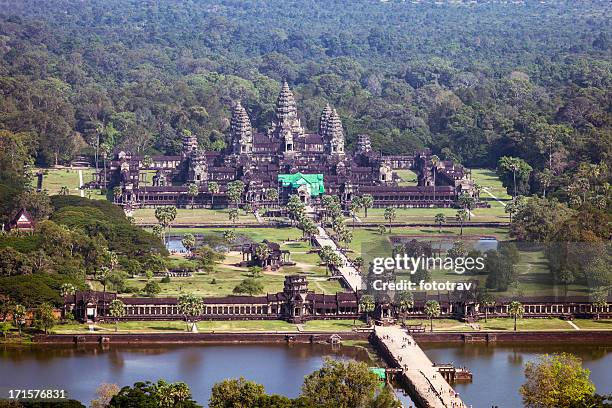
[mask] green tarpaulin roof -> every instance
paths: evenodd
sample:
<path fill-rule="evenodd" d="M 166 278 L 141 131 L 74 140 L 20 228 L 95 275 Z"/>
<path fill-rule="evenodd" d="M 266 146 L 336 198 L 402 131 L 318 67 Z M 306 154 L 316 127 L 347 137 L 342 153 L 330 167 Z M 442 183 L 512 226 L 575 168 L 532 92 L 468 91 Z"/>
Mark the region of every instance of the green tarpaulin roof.
<path fill-rule="evenodd" d="M 303 174 L 298 172 L 294 174 L 278 174 L 278 180 L 282 185 L 284 187 L 290 187 L 296 189 L 301 186 L 305 185 L 310 196 L 315 197 L 324 194 L 325 192 L 323 180 L 323 174 Z"/>
<path fill-rule="evenodd" d="M 386 378 L 386 372 L 385 368 L 378 368 L 374 367 L 369 370 L 378 376 L 380 380 L 385 380 Z"/>

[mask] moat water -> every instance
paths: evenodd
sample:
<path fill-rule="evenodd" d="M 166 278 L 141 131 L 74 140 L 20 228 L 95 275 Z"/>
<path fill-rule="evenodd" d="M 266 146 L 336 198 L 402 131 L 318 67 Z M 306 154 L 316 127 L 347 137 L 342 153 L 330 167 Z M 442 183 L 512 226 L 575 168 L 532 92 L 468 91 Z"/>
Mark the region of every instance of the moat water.
<path fill-rule="evenodd" d="M 294 397 L 298 395 L 304 376 L 321 367 L 324 357 L 344 359 L 353 358 L 374 365 L 365 349 L 350 347 L 333 348 L 327 345 L 293 344 L 238 344 L 161 346 L 144 344 L 135 346 L 110 346 L 103 348 L 95 346 L 62 346 L 0 347 L 0 397 L 7 397 L 7 389 L 26 388 L 65 389 L 71 398 L 78 399 L 86 405 L 93 399 L 96 387 L 105 382 L 131 386 L 135 381 L 165 379 L 171 381 L 184 381 L 192 388 L 194 399 L 206 406 L 213 384 L 226 378 L 244 377 L 264 385 L 267 392 Z M 582 358 L 584 366 L 591 370 L 591 377 L 600 393 L 612 393 L 612 344 L 586 345 L 572 345 L 566 344 L 512 345 L 456 344 L 423 345 L 423 349 L 434 362 L 445 363 L 451 362 L 458 366 L 465 366 L 472 370 L 474 377 L 473 383 L 453 385 L 464 401 L 476 407 L 518 407 L 522 405 L 518 389 L 524 381 L 523 368 L 525 363 L 540 354 L 556 352 L 571 352 Z M 402 397 L 407 407 L 411 405 L 408 397 Z"/>

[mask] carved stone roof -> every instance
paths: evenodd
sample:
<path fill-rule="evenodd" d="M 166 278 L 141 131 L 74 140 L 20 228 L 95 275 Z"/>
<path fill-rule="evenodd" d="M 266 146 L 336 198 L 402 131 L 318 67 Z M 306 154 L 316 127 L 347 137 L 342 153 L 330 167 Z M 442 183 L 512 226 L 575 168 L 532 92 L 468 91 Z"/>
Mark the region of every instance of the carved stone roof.
<path fill-rule="evenodd" d="M 319 128 L 319 133 L 324 136 L 327 132 L 328 121 L 333 112 L 331 106 L 327 103 L 321 114 Z"/>
<path fill-rule="evenodd" d="M 289 84 L 285 81 L 282 86 L 281 90 L 277 99 L 276 112 L 277 119 L 279 122 L 283 122 L 287 119 L 297 118 L 297 110 L 295 101 L 294 96 L 288 85 Z"/>

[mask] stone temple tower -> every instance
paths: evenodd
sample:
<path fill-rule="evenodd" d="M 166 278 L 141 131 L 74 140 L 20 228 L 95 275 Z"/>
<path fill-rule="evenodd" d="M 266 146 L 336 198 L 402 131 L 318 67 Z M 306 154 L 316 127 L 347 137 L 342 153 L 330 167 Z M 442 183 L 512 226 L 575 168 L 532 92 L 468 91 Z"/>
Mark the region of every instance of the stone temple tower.
<path fill-rule="evenodd" d="M 286 153 L 292 153 L 295 148 L 295 142 L 299 137 L 303 136 L 305 131 L 301 126 L 300 119 L 298 118 L 296 105 L 294 96 L 287 83 L 288 82 L 284 82 L 278 97 L 276 107 L 276 117 L 268 132 L 270 136 L 280 139 L 282 143 L 282 151 Z"/>
<path fill-rule="evenodd" d="M 325 143 L 327 154 L 339 156 L 344 156 L 345 154 L 344 146 L 345 142 L 341 120 L 336 110 L 332 109 L 326 121 L 324 129 L 324 133 L 322 133 Z M 325 110 L 322 116 L 325 114 Z"/>
<path fill-rule="evenodd" d="M 319 134 L 323 136 L 327 135 L 327 129 L 328 121 L 332 113 L 332 109 L 330 105 L 326 103 L 326 105 L 322 112 L 320 117 L 319 130 Z"/>
<path fill-rule="evenodd" d="M 249 154 L 253 152 L 253 136 L 251 123 L 246 111 L 239 101 L 237 102 L 232 110 L 231 127 L 232 153 L 237 155 L 244 154 Z"/>

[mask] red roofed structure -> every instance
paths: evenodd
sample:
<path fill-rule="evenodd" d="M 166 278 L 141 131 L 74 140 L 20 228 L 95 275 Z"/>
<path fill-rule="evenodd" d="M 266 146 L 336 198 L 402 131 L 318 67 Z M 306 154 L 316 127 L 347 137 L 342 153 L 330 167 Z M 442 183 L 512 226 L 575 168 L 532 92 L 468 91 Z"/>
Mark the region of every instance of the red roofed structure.
<path fill-rule="evenodd" d="M 30 232 L 34 230 L 35 224 L 33 217 L 29 214 L 25 208 L 22 208 L 8 225 L 9 230 L 15 230 Z"/>

